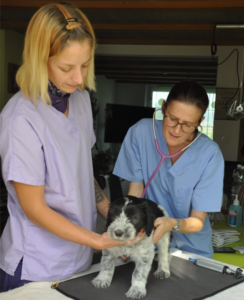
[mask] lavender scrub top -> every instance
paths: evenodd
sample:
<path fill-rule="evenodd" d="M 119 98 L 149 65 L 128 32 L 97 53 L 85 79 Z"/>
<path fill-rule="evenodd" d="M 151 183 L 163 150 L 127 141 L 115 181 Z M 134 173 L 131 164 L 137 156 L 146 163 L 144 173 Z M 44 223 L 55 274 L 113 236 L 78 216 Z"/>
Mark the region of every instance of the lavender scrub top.
<path fill-rule="evenodd" d="M 88 268 L 92 260 L 93 250 L 89 247 L 65 240 L 33 224 L 26 216 L 21 208 L 13 185 L 13 181 L 36 186 L 45 186 L 45 199 L 48 206 L 74 223 L 89 230 L 95 230 L 96 218 L 96 211 L 91 149 L 95 142 L 90 99 L 87 91 L 76 90 L 69 98 L 69 111 L 68 118 L 63 114 L 50 105 L 44 105 L 39 99 L 36 106 L 28 100 L 19 92 L 9 100 L 0 115 L 0 153 L 2 164 L 2 174 L 8 193 L 8 209 L 10 216 L 4 229 L 0 242 L 0 268 L 10 275 L 14 275 L 15 269 L 23 257 L 22 279 L 34 281 L 54 281 L 63 279 Z"/>

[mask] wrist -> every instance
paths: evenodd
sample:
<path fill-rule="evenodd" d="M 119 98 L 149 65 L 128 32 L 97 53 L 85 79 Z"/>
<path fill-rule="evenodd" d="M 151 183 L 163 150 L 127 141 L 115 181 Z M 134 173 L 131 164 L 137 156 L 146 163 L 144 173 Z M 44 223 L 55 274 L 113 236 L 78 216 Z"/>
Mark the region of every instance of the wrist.
<path fill-rule="evenodd" d="M 172 231 L 177 232 L 179 230 L 180 226 L 180 220 L 178 219 L 174 219 L 174 225 L 171 230 Z"/>
<path fill-rule="evenodd" d="M 103 250 L 104 245 L 103 245 L 104 243 L 103 242 L 102 235 L 95 232 L 91 232 L 91 234 L 89 240 L 90 240 L 88 245 L 85 245 L 92 248 L 96 250 Z"/>

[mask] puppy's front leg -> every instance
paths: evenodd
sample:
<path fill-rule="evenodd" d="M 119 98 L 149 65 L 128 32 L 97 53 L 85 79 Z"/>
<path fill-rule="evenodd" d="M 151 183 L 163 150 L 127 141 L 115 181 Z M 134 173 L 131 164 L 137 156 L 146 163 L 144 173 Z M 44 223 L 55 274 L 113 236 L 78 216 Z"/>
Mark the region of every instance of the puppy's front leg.
<path fill-rule="evenodd" d="M 146 286 L 147 280 L 152 264 L 154 253 L 151 251 L 149 251 L 153 253 L 149 253 L 142 257 L 138 257 L 136 261 L 135 262 L 135 269 L 132 275 L 132 284 L 130 288 L 126 294 L 127 297 L 134 299 L 138 299 L 142 298 L 146 296 Z"/>
<path fill-rule="evenodd" d="M 110 286 L 113 276 L 115 267 L 116 257 L 114 256 L 112 251 L 109 250 L 111 249 L 106 249 L 102 251 L 102 257 L 100 267 L 100 273 L 90 282 L 97 288 L 106 288 Z"/>
<path fill-rule="evenodd" d="M 170 275 L 170 270 L 169 266 L 170 262 L 170 256 L 171 258 L 169 251 L 170 237 L 170 233 L 166 233 L 157 243 L 156 245 L 158 249 L 158 268 L 154 273 L 155 277 L 162 279 L 165 279 L 169 277 Z"/>

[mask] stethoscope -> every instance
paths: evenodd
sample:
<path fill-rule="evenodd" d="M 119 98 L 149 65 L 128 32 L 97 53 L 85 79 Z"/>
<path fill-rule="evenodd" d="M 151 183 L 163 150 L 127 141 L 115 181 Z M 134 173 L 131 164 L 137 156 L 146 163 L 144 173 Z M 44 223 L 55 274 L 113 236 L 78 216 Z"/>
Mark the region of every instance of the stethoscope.
<path fill-rule="evenodd" d="M 144 197 L 146 193 L 147 189 L 155 175 L 159 169 L 166 158 L 172 158 L 178 155 L 184 151 L 198 139 L 202 133 L 202 129 L 201 125 L 199 125 L 201 129 L 201 130 L 192 142 L 184 148 L 175 153 L 176 154 L 168 155 L 164 154 L 160 149 L 158 143 L 155 130 L 155 115 L 157 111 L 161 111 L 161 109 L 156 109 L 153 115 L 153 129 L 154 137 L 156 148 L 161 157 L 161 159 L 157 167 L 149 179 L 144 189 L 141 197 L 144 198 Z"/>

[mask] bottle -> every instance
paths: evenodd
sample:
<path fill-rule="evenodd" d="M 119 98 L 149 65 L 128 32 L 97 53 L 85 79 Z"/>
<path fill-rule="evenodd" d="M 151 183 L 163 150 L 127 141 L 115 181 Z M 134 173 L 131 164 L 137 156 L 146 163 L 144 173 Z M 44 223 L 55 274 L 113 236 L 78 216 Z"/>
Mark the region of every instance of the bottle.
<path fill-rule="evenodd" d="M 242 206 L 239 205 L 239 202 L 237 194 L 233 203 L 230 207 L 229 209 L 228 220 L 228 226 L 234 228 L 239 228 L 241 227 L 242 219 Z"/>
<path fill-rule="evenodd" d="M 231 202 L 230 202 L 232 205 L 235 199 L 236 195 L 238 195 L 239 191 L 241 185 L 244 184 L 244 167 L 238 164 L 236 169 L 232 172 L 233 182 L 231 188 Z"/>
<path fill-rule="evenodd" d="M 237 164 L 237 168 L 233 170 L 232 177 L 234 177 L 235 173 L 237 173 L 242 166 L 241 164 Z"/>

